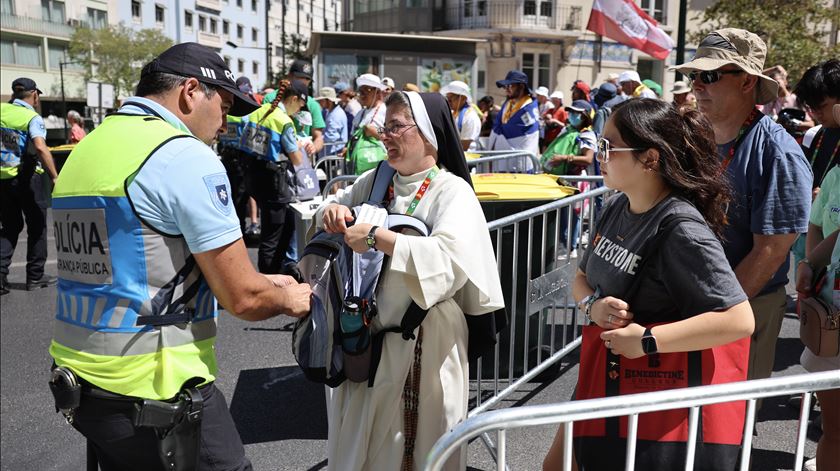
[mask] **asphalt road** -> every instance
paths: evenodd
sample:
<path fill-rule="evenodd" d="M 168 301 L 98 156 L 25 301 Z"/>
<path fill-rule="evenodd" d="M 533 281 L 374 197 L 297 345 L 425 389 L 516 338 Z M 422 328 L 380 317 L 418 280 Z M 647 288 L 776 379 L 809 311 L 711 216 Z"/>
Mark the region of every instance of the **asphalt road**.
<path fill-rule="evenodd" d="M 217 349 L 220 373 L 216 384 L 225 395 L 250 459 L 258 470 L 309 470 L 326 469 L 326 416 L 323 387 L 306 381 L 297 367 L 291 352 L 290 318 L 282 317 L 259 323 L 249 323 L 221 313 Z M 25 231 L 13 260 L 10 279 L 14 291 L 0 299 L 0 470 L 83 470 L 85 465 L 84 441 L 54 410 L 47 385 L 50 360 L 47 350 L 52 334 L 56 291 L 54 287 L 32 292 L 23 291 L 25 257 Z M 788 404 L 788 397 L 767 399 L 759 416 L 753 454 L 753 470 L 789 470 L 793 467 L 798 409 Z M 538 470 L 554 435 L 555 427 L 534 427 L 508 432 L 508 464 L 515 470 Z M 563 362 L 561 376 L 547 382 L 530 384 L 504 403 L 504 407 L 524 404 L 541 404 L 567 400 L 573 388 L 577 373 L 576 357 Z M 798 339 L 798 325 L 792 312 L 785 319 L 777 350 L 774 375 L 787 375 L 805 372 L 798 363 L 802 347 Z M 481 440 L 470 444 L 468 465 L 472 468 L 483 470 L 496 469 Z M 813 456 L 818 432 L 811 427 L 805 456 Z M 55 256 L 51 252 L 47 267 L 47 273 L 56 274 Z M 255 249 L 250 249 L 251 258 L 255 260 Z"/>

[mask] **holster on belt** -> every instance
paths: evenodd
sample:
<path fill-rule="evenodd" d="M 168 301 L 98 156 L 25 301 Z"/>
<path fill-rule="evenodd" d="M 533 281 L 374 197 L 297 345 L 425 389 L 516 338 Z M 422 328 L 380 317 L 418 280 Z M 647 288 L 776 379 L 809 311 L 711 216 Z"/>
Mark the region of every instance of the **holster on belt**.
<path fill-rule="evenodd" d="M 50 389 L 54 397 L 56 412 L 62 412 L 69 424 L 73 422 L 73 412 L 79 407 L 81 395 L 81 386 L 75 374 L 67 368 L 54 365 L 49 384 Z"/>
<path fill-rule="evenodd" d="M 159 439 L 158 448 L 161 459 L 166 469 L 176 471 L 192 471 L 197 469 L 201 434 L 201 424 L 203 405 L 203 399 L 199 390 L 195 387 L 202 379 L 194 378 L 186 383 L 179 395 L 176 402 L 167 402 L 146 399 L 135 404 L 134 425 L 138 427 L 153 427 Z"/>

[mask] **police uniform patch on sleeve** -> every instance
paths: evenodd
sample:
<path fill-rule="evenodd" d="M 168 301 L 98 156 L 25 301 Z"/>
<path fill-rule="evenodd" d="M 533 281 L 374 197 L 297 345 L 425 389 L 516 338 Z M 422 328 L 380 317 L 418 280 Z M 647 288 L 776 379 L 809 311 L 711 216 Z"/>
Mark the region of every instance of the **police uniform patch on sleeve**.
<path fill-rule="evenodd" d="M 214 205 L 222 214 L 229 215 L 233 207 L 231 200 L 229 182 L 225 173 L 220 173 L 204 176 L 203 179 L 210 194 L 210 197 Z"/>

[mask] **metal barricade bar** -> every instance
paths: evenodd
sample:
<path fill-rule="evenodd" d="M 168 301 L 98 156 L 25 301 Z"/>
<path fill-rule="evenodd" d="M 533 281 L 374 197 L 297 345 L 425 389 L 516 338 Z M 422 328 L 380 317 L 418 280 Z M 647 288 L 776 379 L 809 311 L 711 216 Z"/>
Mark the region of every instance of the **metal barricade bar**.
<path fill-rule="evenodd" d="M 468 167 L 476 167 L 481 164 L 498 161 L 506 160 L 514 158 L 518 158 L 529 157 L 534 167 L 534 171 L 539 173 L 540 168 L 541 169 L 538 157 L 534 154 L 529 152 L 507 152 L 507 153 L 467 160 Z"/>
<path fill-rule="evenodd" d="M 344 182 L 354 182 L 359 177 L 355 175 L 341 175 L 333 178 L 329 180 L 322 192 L 322 196 L 326 199 L 328 197 L 333 186 L 339 183 Z"/>
<path fill-rule="evenodd" d="M 437 441 L 428 455 L 424 469 L 439 470 L 453 452 L 476 436 L 497 430 L 557 424 L 563 423 L 566 431 L 564 449 L 570 450 L 574 422 L 585 420 L 634 415 L 651 412 L 676 409 L 697 408 L 704 405 L 747 400 L 748 404 L 744 433 L 752 434 L 752 423 L 755 418 L 755 399 L 793 394 L 803 394 L 802 411 L 800 415 L 795 469 L 801 469 L 807 419 L 807 411 L 810 407 L 811 392 L 840 388 L 840 378 L 835 371 L 823 372 L 702 386 L 553 404 L 528 406 L 490 411 L 467 419 Z M 743 446 L 742 465 L 749 460 L 750 448 Z M 500 441 L 506 436 L 502 433 L 498 447 L 507 446 Z M 741 444 L 746 445 L 749 441 L 745 435 Z M 694 419 L 693 428 L 697 427 L 700 420 Z M 570 459 L 566 459 L 566 464 L 571 465 Z"/>

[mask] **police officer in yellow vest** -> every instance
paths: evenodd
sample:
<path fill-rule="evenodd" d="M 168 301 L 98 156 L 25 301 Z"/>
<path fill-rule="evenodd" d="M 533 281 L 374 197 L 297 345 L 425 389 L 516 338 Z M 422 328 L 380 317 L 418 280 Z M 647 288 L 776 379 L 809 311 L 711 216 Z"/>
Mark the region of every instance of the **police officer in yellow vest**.
<path fill-rule="evenodd" d="M 44 121 L 34 108 L 38 106 L 41 92 L 30 78 L 17 78 L 12 84 L 12 102 L 0 104 L 0 192 L 0 281 L 0 295 L 8 294 L 9 290 L 8 278 L 11 261 L 25 219 L 27 230 L 27 248 L 26 289 L 31 290 L 55 284 L 55 278 L 44 274 L 44 267 L 47 256 L 47 232 L 46 227 L 47 183 L 52 183 L 57 175 L 51 154 L 45 142 L 46 132 Z M 49 176 L 50 182 L 42 181 Z M 48 175 L 43 176 L 45 168 Z"/>
<path fill-rule="evenodd" d="M 214 387 L 217 303 L 239 318 L 256 322 L 282 313 L 299 317 L 309 311 L 310 288 L 281 275 L 270 276 L 257 273 L 250 262 L 230 198 L 230 187 L 223 165 L 208 145 L 224 130 L 226 113 L 242 116 L 256 109 L 258 105 L 237 89 L 233 76 L 217 53 L 194 42 L 171 47 L 143 68 L 135 95 L 75 147 L 56 184 L 53 202 L 59 275 L 56 323 L 50 351 L 55 363 L 51 384 L 58 408 L 88 440 L 102 470 L 246 470 L 251 468 L 222 393 Z"/>

